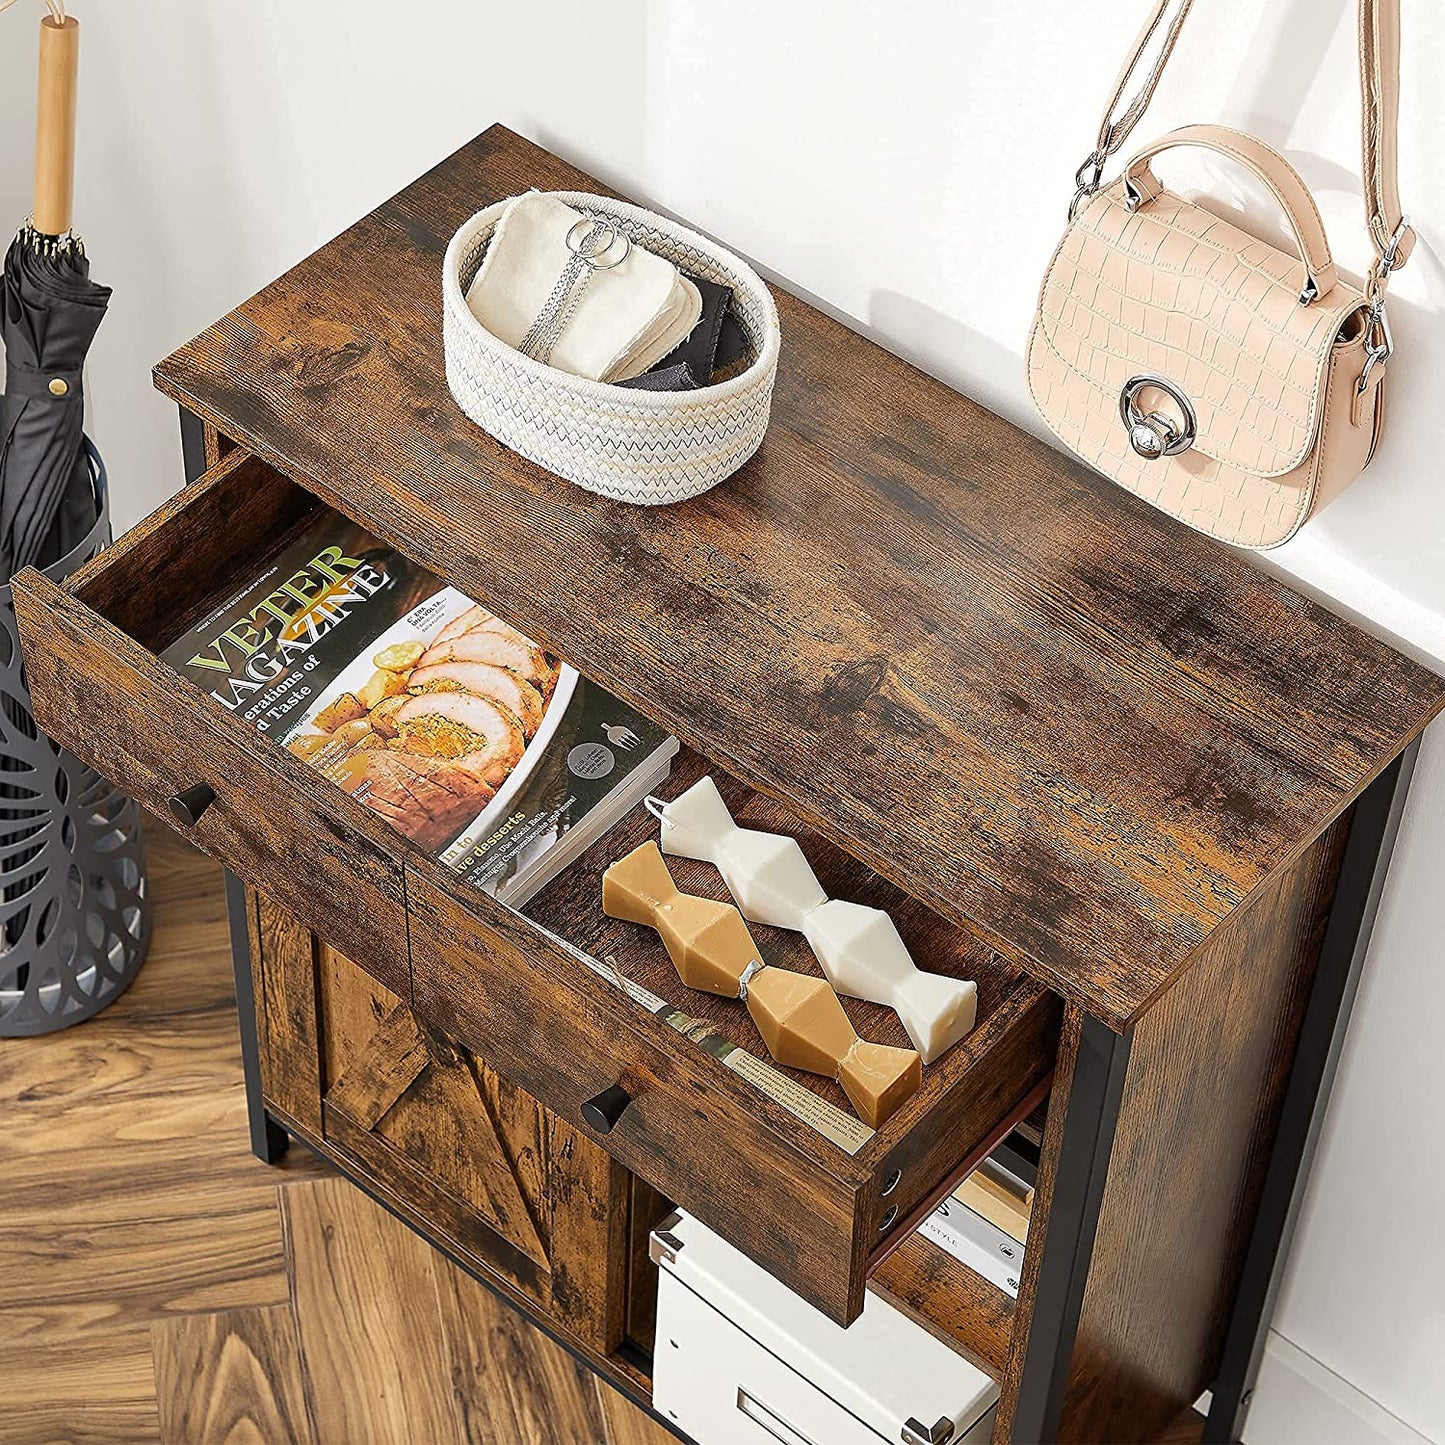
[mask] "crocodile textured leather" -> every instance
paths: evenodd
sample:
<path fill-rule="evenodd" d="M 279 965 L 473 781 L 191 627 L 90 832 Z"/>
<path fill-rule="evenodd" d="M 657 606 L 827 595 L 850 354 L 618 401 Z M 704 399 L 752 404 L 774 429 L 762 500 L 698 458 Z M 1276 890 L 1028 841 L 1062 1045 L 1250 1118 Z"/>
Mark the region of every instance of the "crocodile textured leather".
<path fill-rule="evenodd" d="M 1028 380 L 1037 409 L 1064 444 L 1121 486 L 1204 533 L 1237 545 L 1266 549 L 1284 542 L 1361 472 L 1373 454 L 1383 414 L 1383 378 L 1390 350 L 1383 303 L 1388 274 L 1406 260 L 1415 237 L 1399 210 L 1395 158 L 1399 46 L 1398 0 L 1359 0 L 1364 186 L 1376 261 L 1364 293 L 1339 280 L 1314 199 L 1285 158 L 1254 137 L 1218 126 L 1187 126 L 1136 152 L 1117 181 L 1098 190 L 1099 174 L 1147 108 L 1190 6 L 1190 0 L 1158 0 L 1110 97 L 1095 150 L 1080 168 L 1070 223 L 1046 273 L 1028 347 Z M 1290 255 L 1163 188 L 1149 166 L 1154 155 L 1175 146 L 1202 146 L 1241 164 L 1265 184 L 1288 221 L 1299 255 Z M 1140 92 L 1125 106 L 1122 100 L 1152 40 L 1163 35 Z"/>
<path fill-rule="evenodd" d="M 1361 294 L 1339 282 L 1313 306 L 1299 304 L 1301 262 L 1165 190 L 1132 213 L 1126 208 L 1122 180 L 1098 193 L 1069 226 L 1045 278 L 1028 356 L 1029 385 L 1040 413 L 1064 444 L 1117 483 L 1196 528 L 1238 546 L 1271 547 L 1288 539 L 1316 507 L 1343 489 L 1338 465 L 1360 471 L 1370 451 L 1378 387 L 1353 423 L 1350 391 L 1364 367 L 1363 327 L 1354 323 L 1354 340 L 1336 340 L 1363 308 Z M 1147 460 L 1134 452 L 1119 413 L 1119 395 L 1130 377 L 1160 375 L 1178 385 L 1196 409 L 1197 439 L 1179 456 Z M 1161 394 L 1144 396 L 1143 403 L 1169 415 L 1173 404 Z M 1330 384 L 1343 368 L 1349 387 Z"/>

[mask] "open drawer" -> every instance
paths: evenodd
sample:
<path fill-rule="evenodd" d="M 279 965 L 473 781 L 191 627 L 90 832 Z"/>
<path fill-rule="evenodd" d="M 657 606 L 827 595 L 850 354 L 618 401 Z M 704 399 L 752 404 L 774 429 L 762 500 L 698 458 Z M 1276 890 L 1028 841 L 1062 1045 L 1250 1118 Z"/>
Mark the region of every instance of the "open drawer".
<path fill-rule="evenodd" d="M 925 1069 L 923 1089 L 875 1134 L 857 1122 L 836 1082 L 772 1064 L 743 1004 L 684 988 L 652 931 L 602 914 L 600 876 L 610 862 L 657 833 L 653 817 L 637 808 L 518 913 L 497 906 L 427 859 L 407 864 L 415 1005 L 451 1038 L 486 1045 L 495 1064 L 565 1118 L 580 1119 L 580 1105 L 618 1084 L 629 1099 L 602 1142 L 616 1158 L 699 1217 L 840 1323 L 857 1317 L 867 1276 L 954 1183 L 1035 1106 L 1051 1072 L 1058 1015 L 1054 1002 L 986 949 L 808 830 L 782 805 L 731 780 L 685 749 L 660 794 L 671 797 L 710 770 L 740 825 L 797 835 L 829 894 L 888 908 L 915 957 L 935 969 L 978 980 L 980 1021 L 968 1037 Z M 906 1048 L 907 1036 L 892 1010 L 849 998 L 844 1007 L 862 1037 Z M 752 924 L 764 960 L 809 973 L 820 972 L 800 936 Z M 715 869 L 673 857 L 668 861 L 680 889 L 721 899 L 729 896 Z M 624 993 L 618 978 L 685 1013 Z"/>
<path fill-rule="evenodd" d="M 16 581 L 17 607 L 41 726 L 158 811 L 198 783 L 215 792 L 186 833 L 408 1003 L 424 1025 L 486 1057 L 492 1067 L 569 1123 L 586 1128 L 581 1105 L 619 1084 L 628 1100 L 609 1131 L 592 1135 L 619 1161 L 720 1233 L 837 1321 L 847 1324 L 861 1310 L 867 1276 L 943 1194 L 1040 1101 L 1054 1064 L 1060 1005 L 1014 967 L 809 830 L 782 804 L 712 771 L 741 824 L 798 835 L 829 894 L 888 908 L 921 966 L 978 980 L 980 1017 L 971 1035 L 924 1070 L 923 1089 L 874 1135 L 859 1126 L 834 1082 L 773 1066 L 742 1004 L 684 989 L 652 931 L 603 916 L 599 880 L 605 865 L 654 833 L 654 820 L 638 808 L 518 913 L 482 895 L 273 741 L 176 674 L 155 654 L 262 568 L 296 526 L 325 504 L 258 460 L 235 452 L 61 588 L 30 571 Z M 907 1038 L 891 1010 L 849 999 L 844 1006 L 863 1037 L 900 1046 Z M 760 928 L 754 932 L 766 961 L 817 972 L 798 936 Z M 725 899 L 722 881 L 707 865 L 675 860 L 683 889 Z M 662 793 L 678 792 L 709 766 L 685 751 Z"/>
<path fill-rule="evenodd" d="M 194 818 L 185 835 L 363 966 L 399 997 L 410 999 L 407 933 L 399 839 L 383 822 L 163 663 L 156 654 L 257 571 L 289 531 L 322 503 L 256 459 L 237 449 L 59 587 L 33 570 L 16 577 L 13 593 L 37 720 L 44 731 L 162 816 Z"/>

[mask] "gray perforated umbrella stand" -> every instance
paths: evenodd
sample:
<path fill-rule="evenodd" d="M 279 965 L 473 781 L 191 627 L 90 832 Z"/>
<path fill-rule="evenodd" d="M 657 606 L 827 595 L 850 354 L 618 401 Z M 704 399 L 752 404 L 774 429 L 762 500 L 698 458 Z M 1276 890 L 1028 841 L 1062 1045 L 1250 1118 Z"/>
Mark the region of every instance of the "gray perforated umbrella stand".
<path fill-rule="evenodd" d="M 142 964 L 149 943 L 151 914 L 142 849 L 140 806 L 38 730 L 30 706 L 9 585 L 0 586 L 0 1038 L 44 1034 L 90 1018 L 122 994 Z M 68 554 L 40 570 L 58 583 L 97 553 L 110 539 L 104 466 L 87 438 L 82 445 L 95 494 L 97 518 L 90 530 Z"/>

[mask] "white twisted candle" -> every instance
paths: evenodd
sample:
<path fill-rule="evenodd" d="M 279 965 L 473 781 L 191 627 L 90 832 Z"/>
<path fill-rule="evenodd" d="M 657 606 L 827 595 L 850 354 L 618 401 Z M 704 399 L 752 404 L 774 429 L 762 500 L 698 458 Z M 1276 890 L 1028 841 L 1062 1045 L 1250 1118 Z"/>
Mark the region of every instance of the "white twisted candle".
<path fill-rule="evenodd" d="M 711 776 L 705 776 L 672 802 L 648 801 L 661 823 L 661 847 L 665 853 L 707 861 L 717 867 L 746 919 L 803 933 L 837 992 L 893 1007 L 924 1062 L 931 1062 L 969 1032 L 976 1020 L 977 984 L 918 969 L 889 914 L 876 908 L 828 898 L 795 838 L 737 827 Z"/>

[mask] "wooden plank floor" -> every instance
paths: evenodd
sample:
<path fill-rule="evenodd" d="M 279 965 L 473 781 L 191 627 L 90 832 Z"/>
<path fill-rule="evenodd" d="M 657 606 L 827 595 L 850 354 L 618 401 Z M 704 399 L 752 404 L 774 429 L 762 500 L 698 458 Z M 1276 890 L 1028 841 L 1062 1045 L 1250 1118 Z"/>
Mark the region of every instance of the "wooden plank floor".
<path fill-rule="evenodd" d="M 147 835 L 156 922 L 150 957 L 127 994 L 94 1021 L 44 1039 L 0 1041 L 0 1346 L 5 1359 L 0 1441 L 29 1445 L 58 1441 L 345 1445 L 662 1445 L 673 1438 L 298 1144 L 279 1170 L 265 1167 L 249 1154 L 221 874 L 216 866 L 152 820 Z"/>
<path fill-rule="evenodd" d="M 249 1155 L 221 872 L 153 820 L 147 836 L 156 923 L 150 957 L 128 994 L 90 1023 L 40 1040 L 0 1040 L 0 1346 L 5 1360 L 0 1442 L 201 1445 L 633 1445 L 665 1445 L 672 1437 L 298 1144 L 278 1170 Z M 1200 1419 L 1186 1414 L 1170 1432 L 1166 1445 L 1197 1445 Z"/>

